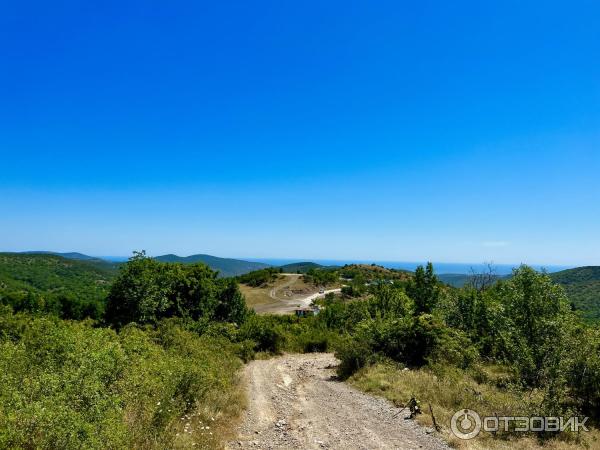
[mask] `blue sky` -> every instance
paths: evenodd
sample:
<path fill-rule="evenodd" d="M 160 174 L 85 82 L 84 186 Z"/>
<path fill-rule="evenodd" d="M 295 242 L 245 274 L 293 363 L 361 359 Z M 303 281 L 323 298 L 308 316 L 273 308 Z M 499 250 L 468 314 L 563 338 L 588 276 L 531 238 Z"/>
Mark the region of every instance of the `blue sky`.
<path fill-rule="evenodd" d="M 309 258 L 560 264 L 600 264 L 600 184 L 600 3 L 593 1 L 551 2 L 361 2 L 345 1 L 265 2 L 5 2 L 0 5 L 0 159 L 0 250 L 44 249 L 120 256 L 142 247 L 152 253 L 201 253 L 235 257 Z"/>

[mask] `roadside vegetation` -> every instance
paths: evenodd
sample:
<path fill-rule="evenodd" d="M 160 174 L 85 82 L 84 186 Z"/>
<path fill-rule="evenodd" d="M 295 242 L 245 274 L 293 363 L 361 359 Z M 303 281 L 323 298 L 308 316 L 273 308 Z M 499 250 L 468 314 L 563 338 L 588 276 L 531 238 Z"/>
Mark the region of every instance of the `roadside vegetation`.
<path fill-rule="evenodd" d="M 366 265 L 333 269 L 311 269 L 304 276 L 317 285 L 343 283 L 352 290 L 320 299 L 321 312 L 313 317 L 258 315 L 248 309 L 237 282 L 268 287 L 279 275 L 277 269 L 266 269 L 238 278 L 223 279 L 205 265 L 162 263 L 137 252 L 117 273 L 87 268 L 55 256 L 24 260 L 9 272 L 0 272 L 0 448 L 220 448 L 244 405 L 237 373 L 243 362 L 285 352 L 334 352 L 339 359 L 338 376 L 365 391 L 388 398 L 400 407 L 421 406 L 415 419 L 431 425 L 430 404 L 440 431 L 452 442 L 448 420 L 458 409 L 471 408 L 482 415 L 589 416 L 588 426 L 595 427 L 600 419 L 600 332 L 597 325 L 583 322 L 562 289 L 548 276 L 523 265 L 507 280 L 484 278 L 458 289 L 440 283 L 430 264 L 411 274 Z M 577 448 L 598 446 L 597 433 L 518 433 L 512 427 L 492 435 L 484 433 L 469 443 L 454 441 L 457 446 L 472 448 Z M 67 292 L 75 302 L 101 304 L 94 314 L 74 314 L 49 306 Z M 22 301 L 32 292 L 35 303 Z"/>
<path fill-rule="evenodd" d="M 250 315 L 234 280 L 218 279 L 217 273 L 202 264 L 185 266 L 158 262 L 138 252 L 122 269 L 108 290 L 105 315 L 99 320 L 67 321 L 53 311 L 34 309 L 15 312 L 11 298 L 2 297 L 0 311 L 0 448 L 157 448 L 218 448 L 231 430 L 231 424 L 244 405 L 236 372 L 258 344 L 246 341 L 238 335 L 241 325 Z"/>
<path fill-rule="evenodd" d="M 593 428 L 600 417 L 600 334 L 597 327 L 588 325 L 573 311 L 563 289 L 552 282 L 549 276 L 525 266 L 518 268 L 508 280 L 474 283 L 458 290 L 439 283 L 432 266 L 417 268 L 413 277 L 391 283 L 366 281 L 366 297 L 359 299 L 329 296 L 322 301 L 320 315 L 299 321 L 289 317 L 257 317 L 255 327 L 268 329 L 259 351 L 334 351 L 340 360 L 338 376 L 365 390 L 385 397 L 408 409 L 412 402 L 422 406 L 416 419 L 431 424 L 430 404 L 440 430 L 451 441 L 470 448 L 567 448 L 598 447 L 598 433 L 520 433 L 511 428 L 492 434 L 483 432 L 474 441 L 460 442 L 450 434 L 450 418 L 458 409 L 471 408 L 482 415 L 590 417 L 586 424 Z"/>
<path fill-rule="evenodd" d="M 237 277 L 237 281 L 248 286 L 253 287 L 263 287 L 275 281 L 279 276 L 282 271 L 280 268 L 268 268 L 251 272 Z"/>

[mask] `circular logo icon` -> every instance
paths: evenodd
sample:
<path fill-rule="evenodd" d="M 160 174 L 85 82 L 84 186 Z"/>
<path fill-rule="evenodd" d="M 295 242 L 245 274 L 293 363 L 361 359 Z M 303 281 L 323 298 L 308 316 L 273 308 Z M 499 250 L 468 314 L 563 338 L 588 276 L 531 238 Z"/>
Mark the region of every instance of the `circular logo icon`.
<path fill-rule="evenodd" d="M 482 423 L 481 418 L 477 412 L 469 409 L 465 409 L 456 412 L 451 420 L 451 429 L 454 435 L 460 439 L 466 440 L 471 439 L 478 435 L 481 429 Z"/>

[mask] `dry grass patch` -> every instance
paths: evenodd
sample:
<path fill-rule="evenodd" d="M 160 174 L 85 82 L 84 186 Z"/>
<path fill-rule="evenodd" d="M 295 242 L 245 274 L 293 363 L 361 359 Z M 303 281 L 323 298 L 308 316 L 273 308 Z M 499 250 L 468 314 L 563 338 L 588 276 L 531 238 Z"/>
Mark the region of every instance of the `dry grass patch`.
<path fill-rule="evenodd" d="M 456 411 L 467 408 L 477 411 L 481 416 L 532 416 L 540 402 L 540 393 L 534 391 L 526 394 L 509 388 L 501 389 L 489 383 L 478 383 L 474 378 L 459 370 L 446 368 L 442 371 L 428 369 L 404 370 L 393 364 L 380 363 L 363 369 L 351 377 L 347 382 L 366 392 L 383 397 L 391 401 L 397 406 L 402 407 L 413 397 L 420 401 L 423 413 L 416 418 L 422 425 L 433 426 L 429 408 L 431 403 L 437 424 L 441 427 L 441 434 L 452 446 L 462 449 L 477 450 L 481 449 L 502 450 L 506 449 L 529 450 L 539 449 L 550 450 L 572 450 L 584 448 L 600 449 L 600 434 L 596 429 L 578 436 L 563 435 L 561 439 L 554 439 L 542 442 L 532 435 L 518 436 L 502 433 L 496 436 L 482 431 L 477 438 L 468 441 L 460 440 L 453 435 L 450 428 L 450 421 Z M 491 378 L 504 376 L 502 369 L 496 366 L 482 368 L 482 376 Z"/>
<path fill-rule="evenodd" d="M 242 376 L 238 375 L 237 380 L 232 389 L 224 392 L 213 392 L 199 405 L 193 413 L 181 417 L 173 422 L 173 431 L 175 438 L 173 445 L 173 449 L 222 449 L 226 447 L 226 443 L 234 439 L 236 426 L 241 421 L 242 413 L 246 408 L 247 403 Z"/>

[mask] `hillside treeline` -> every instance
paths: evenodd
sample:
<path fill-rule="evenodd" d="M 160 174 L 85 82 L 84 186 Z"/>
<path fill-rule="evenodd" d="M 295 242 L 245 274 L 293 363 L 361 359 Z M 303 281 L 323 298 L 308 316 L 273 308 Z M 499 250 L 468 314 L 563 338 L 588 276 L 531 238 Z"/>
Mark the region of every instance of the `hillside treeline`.
<path fill-rule="evenodd" d="M 187 265 L 160 263 L 139 252 L 123 267 L 108 288 L 102 316 L 97 320 L 64 320 L 60 313 L 48 308 L 24 308 L 10 296 L 1 296 L 0 315 L 0 448 L 216 448 L 227 434 L 231 418 L 238 414 L 241 403 L 237 371 L 243 361 L 251 357 L 258 344 L 246 337 L 257 333 L 252 327 L 249 313 L 235 281 L 217 278 L 217 273 L 203 264 Z M 55 276 L 53 268 L 46 275 L 34 274 L 36 279 Z M 47 300 L 49 294 L 41 291 L 37 298 Z M 90 287 L 83 287 L 81 294 L 86 299 Z M 42 263 L 37 259 L 30 263 L 37 269 Z M 77 285 L 71 283 L 72 294 L 77 295 Z"/>
<path fill-rule="evenodd" d="M 410 400 L 432 403 L 441 424 L 447 422 L 453 411 L 470 407 L 489 414 L 552 416 L 588 415 L 592 426 L 600 417 L 600 334 L 597 327 L 585 324 L 571 307 L 563 290 L 546 275 L 523 265 L 507 280 L 455 289 L 439 282 L 431 265 L 419 267 L 413 276 L 402 273 L 370 277 L 366 268 L 345 268 L 343 282 L 362 290 L 360 297 L 328 295 L 322 302 L 321 314 L 304 319 L 288 316 L 258 316 L 248 309 L 237 285 L 238 280 L 261 286 L 279 275 L 277 269 L 267 269 L 236 279 L 223 279 L 203 264 L 183 265 L 156 261 L 139 252 L 102 286 L 106 298 L 95 297 L 97 276 L 76 275 L 77 283 L 66 282 L 74 298 L 91 299 L 100 303 L 99 315 L 72 317 L 51 308 L 27 307 L 0 291 L 0 448 L 218 448 L 231 430 L 230 422 L 242 408 L 237 368 L 260 352 L 267 356 L 284 351 L 334 351 L 341 362 L 337 375 L 364 389 L 404 404 Z M 47 278 L 39 270 L 40 260 L 27 263 L 37 268 L 28 277 L 26 268 L 18 268 L 19 278 L 4 278 L 4 290 L 19 289 L 36 282 L 38 298 L 46 300 L 56 284 L 44 286 L 39 280 Z M 340 271 L 316 270 L 306 275 L 317 284 L 339 282 Z M 511 429 L 490 437 L 497 440 L 522 438 Z M 537 432 L 533 437 L 542 443 L 557 436 Z M 581 438 L 563 432 L 560 438 L 566 442 Z M 54 261 L 49 277 L 59 276 Z"/>

